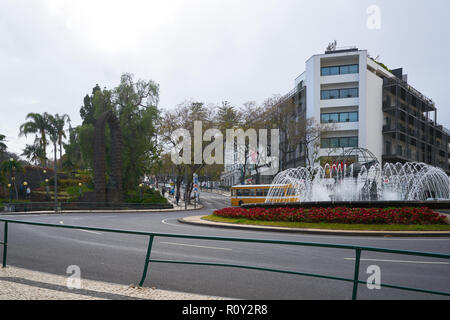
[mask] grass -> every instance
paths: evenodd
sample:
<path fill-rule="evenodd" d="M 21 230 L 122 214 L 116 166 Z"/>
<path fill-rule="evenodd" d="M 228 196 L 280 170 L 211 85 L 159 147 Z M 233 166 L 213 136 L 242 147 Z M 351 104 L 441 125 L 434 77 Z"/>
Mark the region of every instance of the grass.
<path fill-rule="evenodd" d="M 261 221 L 245 219 L 237 219 L 220 217 L 213 215 L 202 218 L 205 220 L 216 222 L 220 222 L 237 224 L 248 225 L 271 226 L 307 229 L 339 230 L 370 231 L 450 231 L 450 225 L 377 225 L 353 224 L 322 223 L 313 223 L 291 222 Z"/>

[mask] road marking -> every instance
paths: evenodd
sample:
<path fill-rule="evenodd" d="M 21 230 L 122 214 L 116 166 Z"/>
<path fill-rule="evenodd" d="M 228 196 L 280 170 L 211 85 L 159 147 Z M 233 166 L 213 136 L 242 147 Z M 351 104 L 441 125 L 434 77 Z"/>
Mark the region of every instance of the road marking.
<path fill-rule="evenodd" d="M 102 233 L 91 231 L 90 230 L 76 229 L 76 230 L 85 232 L 99 235 L 102 235 Z M 62 225 L 65 223 L 62 221 L 58 222 Z"/>
<path fill-rule="evenodd" d="M 374 259 L 359 259 L 362 261 L 381 262 L 403 263 L 422 264 L 432 264 L 449 265 L 449 263 L 445 262 L 438 262 L 420 261 L 412 261 L 396 260 L 392 260 Z M 354 261 L 356 259 L 354 258 L 344 258 L 344 260 L 350 260 Z"/>
<path fill-rule="evenodd" d="M 91 231 L 90 230 L 76 229 L 77 230 L 89 233 L 100 235 L 102 235 L 102 233 Z"/>
<path fill-rule="evenodd" d="M 178 243 L 166 242 L 161 242 L 159 243 L 166 244 L 182 246 L 194 247 L 201 248 L 212 249 L 221 250 L 232 251 L 232 249 L 230 248 L 212 247 L 205 246 L 191 245 Z"/>

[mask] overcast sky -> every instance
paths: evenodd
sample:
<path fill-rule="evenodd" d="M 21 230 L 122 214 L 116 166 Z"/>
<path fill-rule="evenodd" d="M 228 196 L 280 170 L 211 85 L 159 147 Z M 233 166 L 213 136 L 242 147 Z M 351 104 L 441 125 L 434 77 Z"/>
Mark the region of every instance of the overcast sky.
<path fill-rule="evenodd" d="M 336 39 L 339 46 L 356 46 L 360 49 L 367 49 L 372 56 L 380 56 L 380 60 L 391 68 L 403 67 L 409 78 L 409 83 L 436 102 L 438 109 L 438 121 L 450 129 L 450 101 L 448 78 L 450 66 L 448 37 L 450 33 L 450 0 L 413 1 L 353 0 L 308 1 L 296 0 L 223 0 L 138 1 L 90 0 L 0 0 L 0 133 L 7 135 L 9 151 L 20 153 L 26 143 L 32 144 L 34 137 L 18 138 L 19 128 L 28 112 L 68 113 L 72 119 L 72 125 L 81 124 L 79 110 L 84 97 L 97 83 L 102 87 L 114 88 L 123 72 L 132 72 L 136 78 L 151 79 L 160 84 L 160 108 L 171 108 L 187 99 L 216 103 L 226 100 L 237 106 L 249 100 L 261 102 L 273 94 L 285 94 L 293 88 L 295 78 L 305 70 L 305 62 L 311 55 L 323 53 L 328 43 Z M 381 29 L 369 29 L 367 7 L 377 5 L 381 11 Z"/>

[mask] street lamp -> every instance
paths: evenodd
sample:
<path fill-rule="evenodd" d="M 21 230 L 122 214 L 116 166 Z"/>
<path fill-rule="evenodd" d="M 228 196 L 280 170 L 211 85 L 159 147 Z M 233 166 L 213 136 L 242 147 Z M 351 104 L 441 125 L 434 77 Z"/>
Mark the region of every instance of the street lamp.
<path fill-rule="evenodd" d="M 82 196 L 82 183 L 80 183 L 78 184 L 80 197 Z"/>
<path fill-rule="evenodd" d="M 7 186 L 10 192 L 10 205 L 12 201 L 12 185 L 10 182 Z"/>
<path fill-rule="evenodd" d="M 13 175 L 11 178 L 11 184 L 12 186 L 15 190 L 16 196 L 16 200 L 18 200 L 18 195 L 17 188 L 15 182 L 15 178 Z"/>
<path fill-rule="evenodd" d="M 142 200 L 142 190 L 143 184 L 139 184 L 140 198 L 141 202 Z"/>
<path fill-rule="evenodd" d="M 49 179 L 46 178 L 45 180 L 46 186 L 46 192 L 48 198 L 49 196 L 49 187 L 48 182 L 49 184 Z"/>
<path fill-rule="evenodd" d="M 25 193 L 25 197 L 28 198 L 27 188 L 28 184 L 28 182 L 24 181 L 23 184 Z"/>
<path fill-rule="evenodd" d="M 45 179 L 47 172 L 46 170 L 42 170 L 44 171 L 42 172 L 44 176 Z M 42 175 L 39 176 L 40 180 L 40 185 L 42 181 L 41 176 Z"/>

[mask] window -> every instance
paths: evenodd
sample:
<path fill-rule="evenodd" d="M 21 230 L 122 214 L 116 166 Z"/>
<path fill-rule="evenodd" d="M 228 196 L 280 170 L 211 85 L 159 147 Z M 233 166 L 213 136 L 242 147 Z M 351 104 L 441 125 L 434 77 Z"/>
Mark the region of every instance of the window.
<path fill-rule="evenodd" d="M 321 98 L 322 100 L 335 99 L 339 98 L 339 90 L 322 90 L 321 93 Z"/>
<path fill-rule="evenodd" d="M 358 122 L 359 120 L 359 116 L 358 112 L 349 112 L 349 122 Z"/>
<path fill-rule="evenodd" d="M 321 123 L 329 123 L 329 114 L 321 114 Z"/>
<path fill-rule="evenodd" d="M 359 142 L 358 137 L 350 137 L 349 140 L 349 147 L 358 147 Z"/>
<path fill-rule="evenodd" d="M 321 123 L 331 123 L 354 122 L 358 122 L 358 112 L 344 112 L 340 113 L 333 113 L 321 114 Z"/>
<path fill-rule="evenodd" d="M 331 148 L 329 149 L 338 148 L 343 148 L 358 147 L 358 137 L 340 137 L 338 138 L 325 138 L 321 139 L 321 148 L 326 149 Z"/>
<path fill-rule="evenodd" d="M 339 90 L 339 97 L 342 99 L 347 98 L 351 98 L 358 97 L 358 90 L 357 88 L 354 88 L 350 89 L 343 89 Z"/>
<path fill-rule="evenodd" d="M 340 75 L 347 74 L 352 74 L 359 73 L 359 66 L 360 65 L 356 64 L 354 65 L 334 66 L 326 67 L 322 67 L 321 70 L 321 75 L 324 76 Z"/>
<path fill-rule="evenodd" d="M 339 122 L 350 122 L 349 113 L 340 113 L 339 116 Z"/>
<path fill-rule="evenodd" d="M 326 90 L 322 90 L 321 93 L 321 99 L 324 100 L 335 99 L 354 98 L 359 96 L 359 89 L 357 88 L 349 88 L 351 89 L 346 89 Z"/>

